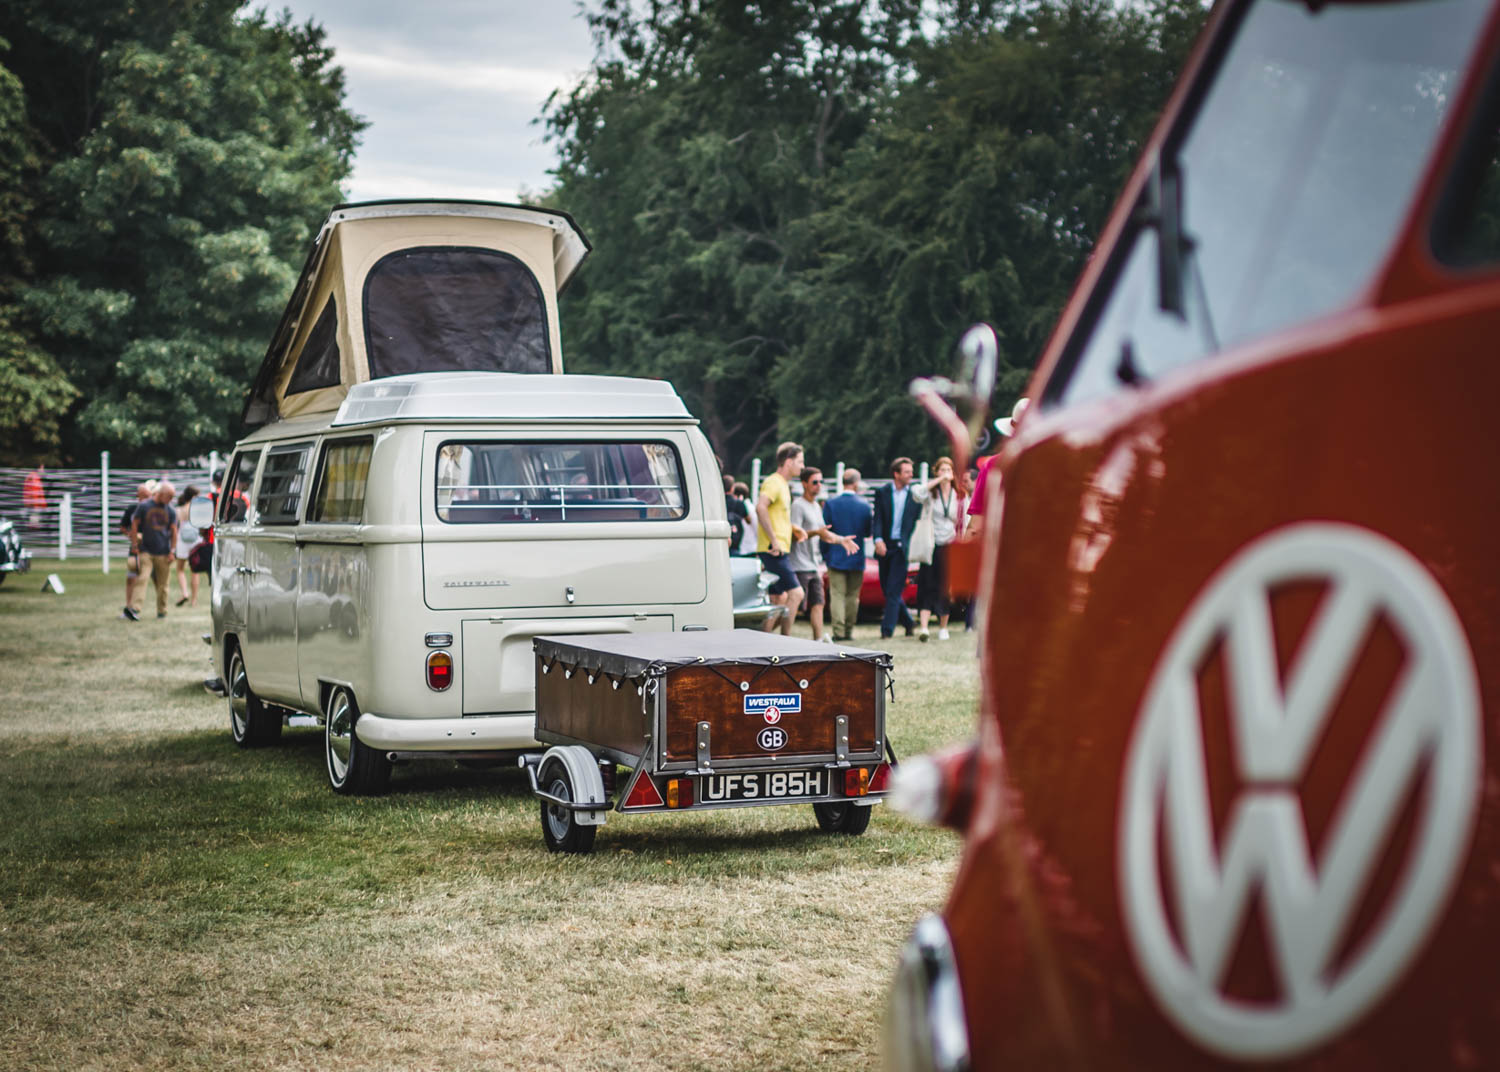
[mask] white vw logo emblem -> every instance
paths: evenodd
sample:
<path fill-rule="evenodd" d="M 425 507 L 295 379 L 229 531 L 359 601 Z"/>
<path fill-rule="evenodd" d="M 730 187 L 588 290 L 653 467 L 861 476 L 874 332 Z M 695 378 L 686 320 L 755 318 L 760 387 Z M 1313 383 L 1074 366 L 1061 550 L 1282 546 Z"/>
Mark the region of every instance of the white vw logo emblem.
<path fill-rule="evenodd" d="M 1236 1058 L 1275 1059 L 1302 1053 L 1350 1025 L 1392 986 L 1424 945 L 1464 861 L 1476 811 L 1483 760 L 1476 674 L 1465 634 L 1442 588 L 1408 552 L 1380 536 L 1349 526 L 1320 523 L 1281 528 L 1248 547 L 1222 569 L 1188 611 L 1155 669 L 1127 754 L 1122 790 L 1117 867 L 1128 937 L 1145 982 L 1174 1024 L 1208 1050 Z M 1346 777 L 1315 855 L 1299 794 L 1326 727 L 1380 622 L 1388 626 L 1403 647 L 1401 664 Z M 1212 815 L 1199 670 L 1222 641 L 1229 756 L 1238 783 L 1221 827 Z M 1225 992 L 1232 960 L 1251 911 L 1259 912 L 1268 960 L 1279 985 L 1274 999 L 1250 1001 Z M 1272 622 L 1271 593 L 1280 585 L 1307 581 L 1326 583 L 1326 592 L 1282 674 Z M 1376 920 L 1346 949 L 1363 896 L 1406 811 L 1415 814 L 1408 847 Z M 1420 784 L 1418 807 L 1403 809 Z"/>

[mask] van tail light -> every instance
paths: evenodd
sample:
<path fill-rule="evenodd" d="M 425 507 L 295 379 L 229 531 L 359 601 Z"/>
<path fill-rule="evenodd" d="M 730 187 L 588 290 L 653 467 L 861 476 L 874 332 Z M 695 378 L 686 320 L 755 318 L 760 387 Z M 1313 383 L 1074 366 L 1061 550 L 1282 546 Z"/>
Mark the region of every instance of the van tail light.
<path fill-rule="evenodd" d="M 846 769 L 844 779 L 844 796 L 849 797 L 861 797 L 867 795 L 869 788 L 869 769 L 862 767 Z"/>
<path fill-rule="evenodd" d="M 919 821 L 963 831 L 969 823 L 976 793 L 978 770 L 978 747 L 976 742 L 961 747 L 905 760 L 891 775 L 888 801 L 897 811 Z"/>
<path fill-rule="evenodd" d="M 434 651 L 427 656 L 426 663 L 427 684 L 431 690 L 438 691 L 444 691 L 451 686 L 453 679 L 453 658 L 447 651 Z"/>

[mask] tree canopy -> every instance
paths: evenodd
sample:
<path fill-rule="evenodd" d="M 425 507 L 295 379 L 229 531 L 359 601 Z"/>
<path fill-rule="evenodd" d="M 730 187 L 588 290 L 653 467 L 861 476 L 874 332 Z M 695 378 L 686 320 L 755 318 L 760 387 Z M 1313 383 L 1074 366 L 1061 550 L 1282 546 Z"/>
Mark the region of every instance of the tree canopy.
<path fill-rule="evenodd" d="M 0 172 L 0 241 L 12 238 L 0 302 L 0 375 L 36 386 L 4 400 L 0 428 L 32 428 L 31 454 L 59 445 L 79 457 L 107 448 L 140 462 L 164 462 L 224 445 L 318 222 L 339 196 L 363 124 L 343 107 L 342 75 L 319 27 L 259 13 L 239 16 L 237 0 L 12 0 L 0 15 L 0 35 L 11 40 L 10 68 L 25 97 L 25 123 L 8 123 L 4 81 L 0 79 L 0 137 L 24 137 L 36 148 L 15 206 L 4 197 L 9 173 Z M 40 395 L 62 423 L 61 436 L 47 436 Z M 7 440 L 1 447 L 23 454 L 28 445 Z"/>
<path fill-rule="evenodd" d="M 1202 0 L 1013 0 L 590 0 L 597 59 L 579 86 L 553 96 L 540 119 L 560 159 L 546 202 L 572 212 L 590 236 L 595 252 L 561 304 L 568 369 L 668 378 L 679 388 L 729 470 L 743 472 L 784 438 L 802 441 L 814 456 L 877 466 L 897 453 L 931 457 L 942 445 L 905 395 L 912 376 L 949 369 L 953 344 L 970 322 L 987 319 L 999 329 L 1005 363 L 994 407 L 1004 413 L 1020 391 L 1203 19 Z M 167 462 L 225 446 L 317 224 L 340 196 L 363 123 L 345 108 L 343 75 L 319 26 L 241 9 L 240 0 L 5 0 L 0 5 L 0 460 L 85 459 L 108 447 L 125 463 Z"/>
<path fill-rule="evenodd" d="M 597 249 L 562 315 L 569 368 L 666 377 L 683 392 L 727 467 L 741 472 L 782 439 L 796 439 L 818 456 L 874 462 L 941 447 L 905 394 L 912 376 L 949 369 L 953 344 L 968 324 L 986 319 L 1000 330 L 1006 364 L 995 405 L 1007 411 L 1027 376 L 1201 24 L 1203 8 L 1193 0 L 1158 0 L 1147 8 L 1117 6 L 1104 0 L 1041 0 L 998 12 L 984 5 L 951 5 L 939 26 L 923 22 L 920 4 L 792 0 L 754 5 L 724 2 L 634 5 L 608 0 L 591 19 L 601 54 L 590 80 L 550 104 L 546 121 L 562 160 L 552 201 L 577 215 Z"/>

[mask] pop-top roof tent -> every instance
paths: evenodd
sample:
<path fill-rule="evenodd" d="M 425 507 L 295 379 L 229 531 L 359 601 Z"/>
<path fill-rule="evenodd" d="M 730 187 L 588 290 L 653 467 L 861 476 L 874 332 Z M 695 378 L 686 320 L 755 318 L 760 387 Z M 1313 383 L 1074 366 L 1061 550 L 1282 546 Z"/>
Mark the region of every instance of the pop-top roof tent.
<path fill-rule="evenodd" d="M 464 371 L 559 373 L 562 369 L 557 298 L 591 248 L 572 218 L 560 211 L 488 202 L 412 200 L 338 204 L 321 227 L 252 388 L 242 419 L 251 427 L 279 419 L 337 410 L 354 384 L 417 372 Z"/>

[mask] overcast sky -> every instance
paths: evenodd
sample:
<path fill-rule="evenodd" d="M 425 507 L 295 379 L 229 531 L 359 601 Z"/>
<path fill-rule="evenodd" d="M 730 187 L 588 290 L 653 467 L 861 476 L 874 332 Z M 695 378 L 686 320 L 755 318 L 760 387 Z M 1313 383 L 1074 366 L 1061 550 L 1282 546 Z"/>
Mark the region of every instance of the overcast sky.
<path fill-rule="evenodd" d="M 574 0 L 277 0 L 267 5 L 275 12 L 289 6 L 299 23 L 310 18 L 322 24 L 346 74 L 347 107 L 368 121 L 346 189 L 351 200 L 434 196 L 515 201 L 521 191 L 539 192 L 549 186 L 555 156 L 535 121 L 552 90 L 577 84 L 592 59 L 592 42 Z"/>

